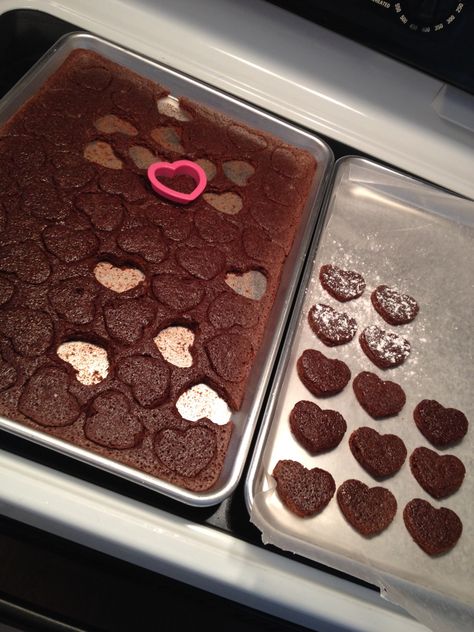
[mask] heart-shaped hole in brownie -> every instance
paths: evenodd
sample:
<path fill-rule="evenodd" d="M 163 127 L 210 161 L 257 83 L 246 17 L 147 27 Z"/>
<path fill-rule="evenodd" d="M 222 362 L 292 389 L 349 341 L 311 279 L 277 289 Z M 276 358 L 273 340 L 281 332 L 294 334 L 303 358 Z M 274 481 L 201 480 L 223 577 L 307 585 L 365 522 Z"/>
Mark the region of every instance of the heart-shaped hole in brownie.
<path fill-rule="evenodd" d="M 107 261 L 100 261 L 94 268 L 93 273 L 98 282 L 105 287 L 117 293 L 122 293 L 130 290 L 137 286 L 145 280 L 145 276 L 142 271 L 135 267 L 127 266 L 117 266 Z"/>
<path fill-rule="evenodd" d="M 198 383 L 183 392 L 176 402 L 176 407 L 180 415 L 185 419 L 191 421 L 196 421 L 203 418 L 206 418 L 219 425 L 225 425 L 230 419 L 232 412 L 225 401 L 211 387 L 204 383 Z"/>
<path fill-rule="evenodd" d="M 181 143 L 181 138 L 180 131 L 178 128 L 171 126 L 164 126 L 153 129 L 150 134 L 150 135 L 154 141 L 167 150 L 175 152 L 180 154 L 184 153 L 184 149 Z"/>
<path fill-rule="evenodd" d="M 135 136 L 138 134 L 138 130 L 129 122 L 113 114 L 108 114 L 98 118 L 94 122 L 94 126 L 97 130 L 106 134 L 111 134 L 118 133 L 127 136 Z"/>
<path fill-rule="evenodd" d="M 193 362 L 193 357 L 190 350 L 194 342 L 195 336 L 194 332 L 188 327 L 177 325 L 172 325 L 162 330 L 153 340 L 165 360 L 175 366 L 183 368 L 188 368 L 192 366 Z"/>
<path fill-rule="evenodd" d="M 246 298 L 258 301 L 262 299 L 266 291 L 267 283 L 267 279 L 265 275 L 258 270 L 251 270 L 241 273 L 227 273 L 225 279 L 225 283 L 235 292 Z"/>
<path fill-rule="evenodd" d="M 243 206 L 242 198 L 238 194 L 231 192 L 226 192 L 222 193 L 207 193 L 203 195 L 206 202 L 216 210 L 222 213 L 232 215 L 239 213 Z"/>
<path fill-rule="evenodd" d="M 222 167 L 225 175 L 231 181 L 239 186 L 247 186 L 249 179 L 255 174 L 255 169 L 249 162 L 238 160 L 232 160 L 223 163 Z"/>
<path fill-rule="evenodd" d="M 64 361 L 70 364 L 76 371 L 76 377 L 78 381 L 85 385 L 91 385 L 98 384 L 107 377 L 109 369 L 109 364 L 107 352 L 104 348 L 96 344 L 79 340 L 73 340 L 62 343 L 57 349 L 57 355 Z"/>
<path fill-rule="evenodd" d="M 184 110 L 180 107 L 179 99 L 171 95 L 166 96 L 156 100 L 157 108 L 160 113 L 161 114 L 179 121 L 190 121 L 191 117 L 189 113 Z"/>
<path fill-rule="evenodd" d="M 149 149 L 146 147 L 138 145 L 133 145 L 128 149 L 128 153 L 130 157 L 136 166 L 140 169 L 147 169 L 153 163 L 162 159 L 155 154 Z"/>
<path fill-rule="evenodd" d="M 123 163 L 116 155 L 111 145 L 104 141 L 95 140 L 87 144 L 84 149 L 84 158 L 89 161 L 110 169 L 119 170 L 123 168 Z"/>

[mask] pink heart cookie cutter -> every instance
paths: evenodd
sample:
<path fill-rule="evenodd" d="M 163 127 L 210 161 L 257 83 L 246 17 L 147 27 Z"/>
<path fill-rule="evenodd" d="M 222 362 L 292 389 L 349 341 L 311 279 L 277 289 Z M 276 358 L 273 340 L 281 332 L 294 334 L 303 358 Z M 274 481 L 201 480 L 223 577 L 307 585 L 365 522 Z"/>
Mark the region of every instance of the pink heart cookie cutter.
<path fill-rule="evenodd" d="M 148 167 L 147 174 L 153 190 L 161 196 L 174 202 L 181 204 L 187 204 L 198 198 L 203 192 L 207 184 L 207 178 L 205 172 L 197 163 L 187 160 L 180 160 L 172 163 L 162 162 L 157 162 L 153 163 Z M 166 186 L 158 177 L 175 177 L 181 175 L 191 176 L 197 186 L 189 193 L 183 193 Z"/>

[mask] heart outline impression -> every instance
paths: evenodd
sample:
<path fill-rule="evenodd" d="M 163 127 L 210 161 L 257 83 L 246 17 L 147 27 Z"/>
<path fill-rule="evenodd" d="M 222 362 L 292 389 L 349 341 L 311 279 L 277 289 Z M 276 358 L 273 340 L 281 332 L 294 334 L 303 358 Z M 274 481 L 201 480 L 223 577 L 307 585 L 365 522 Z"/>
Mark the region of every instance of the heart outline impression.
<path fill-rule="evenodd" d="M 153 163 L 148 167 L 147 174 L 149 180 L 154 191 L 161 196 L 174 202 L 181 204 L 187 204 L 198 198 L 202 194 L 206 187 L 207 183 L 207 178 L 205 172 L 197 163 L 187 160 L 179 160 L 172 163 L 164 162 L 157 162 Z M 166 186 L 158 177 L 175 177 L 181 175 L 186 175 L 191 177 L 197 185 L 190 193 L 183 193 Z"/>

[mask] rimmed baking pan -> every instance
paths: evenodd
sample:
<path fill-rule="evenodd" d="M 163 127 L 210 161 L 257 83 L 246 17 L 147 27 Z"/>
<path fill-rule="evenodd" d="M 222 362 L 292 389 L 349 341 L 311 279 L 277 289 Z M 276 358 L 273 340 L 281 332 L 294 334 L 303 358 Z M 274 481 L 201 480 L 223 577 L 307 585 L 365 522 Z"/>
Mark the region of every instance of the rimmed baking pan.
<path fill-rule="evenodd" d="M 474 539 L 472 530 L 473 460 L 473 427 L 459 441 L 437 449 L 418 428 L 412 413 L 422 400 L 435 400 L 447 408 L 459 409 L 472 424 L 474 408 L 472 392 L 472 366 L 474 351 L 472 334 L 474 250 L 474 203 L 368 160 L 350 157 L 338 160 L 324 210 L 324 214 L 309 253 L 305 269 L 247 477 L 245 492 L 251 520 L 261 531 L 263 541 L 346 572 L 378 586 L 383 596 L 398 604 L 434 630 L 469 630 L 473 619 L 472 600 Z M 295 460 L 308 469 L 321 468 L 332 474 L 337 491 L 345 480 L 356 479 L 370 487 L 383 486 L 393 494 L 397 507 L 393 519 L 380 534 L 366 538 L 345 519 L 335 494 L 322 511 L 304 519 L 291 512 L 278 496 L 273 470 L 280 460 Z M 454 547 L 439 555 L 428 555 L 414 541 L 404 524 L 404 507 L 415 497 L 430 503 L 435 510 L 445 507 L 455 512 L 462 523 L 462 533 Z M 340 413 L 348 426 L 335 448 L 312 455 L 297 439 L 290 426 L 290 414 L 300 400 Z M 403 442 L 408 452 L 399 472 L 377 479 L 360 465 L 349 446 L 349 437 L 359 427 L 368 427 L 384 435 L 397 435 Z M 409 463 L 416 448 L 428 449 L 441 456 L 449 454 L 459 458 L 465 467 L 465 477 L 456 493 L 436 499 L 419 484 Z M 327 398 L 314 396 L 301 381 L 296 363 L 306 349 L 318 350 L 330 359 L 344 361 L 352 374 L 343 390 Z M 402 386 L 407 400 L 399 414 L 374 419 L 358 402 L 351 382 L 363 371 Z M 364 353 L 358 339 L 361 332 L 372 325 L 407 339 L 412 349 L 402 365 L 381 369 Z M 315 334 L 308 321 L 308 313 L 316 303 L 324 304 L 355 319 L 358 331 L 350 342 L 329 347 Z M 388 324 L 374 308 L 371 299 L 372 291 L 384 284 L 416 299 L 420 309 L 413 321 L 400 325 Z M 367 286 L 360 297 L 341 303 L 320 284 L 320 269 L 327 264 L 362 275 Z"/>
<path fill-rule="evenodd" d="M 142 76 L 167 88 L 174 100 L 185 97 L 250 128 L 270 134 L 287 144 L 307 151 L 314 157 L 317 167 L 293 244 L 286 258 L 274 303 L 269 316 L 263 340 L 250 373 L 240 409 L 231 415 L 234 427 L 223 469 L 218 480 L 211 489 L 201 492 L 190 491 L 105 456 L 72 444 L 45 432 L 31 424 L 25 424 L 2 417 L 0 421 L 1 428 L 127 479 L 194 506 L 205 506 L 219 503 L 232 492 L 239 481 L 260 411 L 307 251 L 318 217 L 320 208 L 333 161 L 332 151 L 320 139 L 219 91 L 114 44 L 89 34 L 75 33 L 60 39 L 3 99 L 0 108 L 0 123 L 5 124 L 19 109 L 39 92 L 45 83 L 60 67 L 70 54 L 80 49 L 91 51 Z"/>

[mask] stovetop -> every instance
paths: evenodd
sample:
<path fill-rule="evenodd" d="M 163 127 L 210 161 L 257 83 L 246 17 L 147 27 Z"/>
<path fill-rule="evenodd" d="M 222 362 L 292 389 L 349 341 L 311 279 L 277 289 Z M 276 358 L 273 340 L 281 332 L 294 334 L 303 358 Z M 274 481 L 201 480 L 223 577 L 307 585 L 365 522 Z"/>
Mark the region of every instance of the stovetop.
<path fill-rule="evenodd" d="M 251 543 L 260 549 L 274 550 L 261 544 L 261 534 L 250 522 L 244 499 L 243 489 L 246 471 L 244 471 L 240 484 L 232 496 L 216 507 L 204 508 L 192 508 L 128 482 L 120 480 L 104 472 L 100 472 L 82 463 L 76 462 L 39 446 L 31 445 L 20 439 L 2 432 L 0 436 L 0 447 L 13 455 L 26 458 L 30 462 L 41 464 L 58 472 L 64 472 L 80 481 L 93 484 L 143 505 L 152 510 L 168 512 L 198 526 L 208 527 L 218 533 L 228 534 L 240 541 Z M 15 10 L 0 16 L 0 32 L 6 35 L 0 39 L 0 93 L 5 93 L 62 34 L 83 28 L 37 11 L 25 10 Z M 317 131 L 318 135 L 329 143 L 336 158 L 349 154 L 366 155 Z M 297 560 L 305 566 L 326 572 L 330 577 L 346 579 L 374 593 L 372 587 L 318 564 Z M 7 519 L 1 525 L 7 534 L 21 527 Z M 271 621 L 269 625 L 275 625 L 275 629 L 287 629 L 279 622 Z M 82 548 L 78 547 L 76 560 L 85 554 Z M 0 586 L 0 621 L 2 609 L 2 586 Z M 279 556 L 293 558 L 291 554 L 278 551 Z M 90 553 L 94 558 L 94 563 L 100 564 L 100 557 Z M 267 629 L 262 619 L 261 626 L 254 629 Z M 122 569 L 125 575 L 130 570 L 125 565 Z M 27 535 L 22 541 L 37 537 Z M 204 607 L 215 607 L 207 602 Z M 379 154 L 378 161 L 383 161 Z"/>
<path fill-rule="evenodd" d="M 268 0 L 273 4 L 332 30 L 407 64 L 460 89 L 474 94 L 474 75 L 472 68 L 471 42 L 474 25 L 474 6 L 472 2 L 460 2 L 456 0 L 339 0 L 335 2 L 328 0 Z"/>

